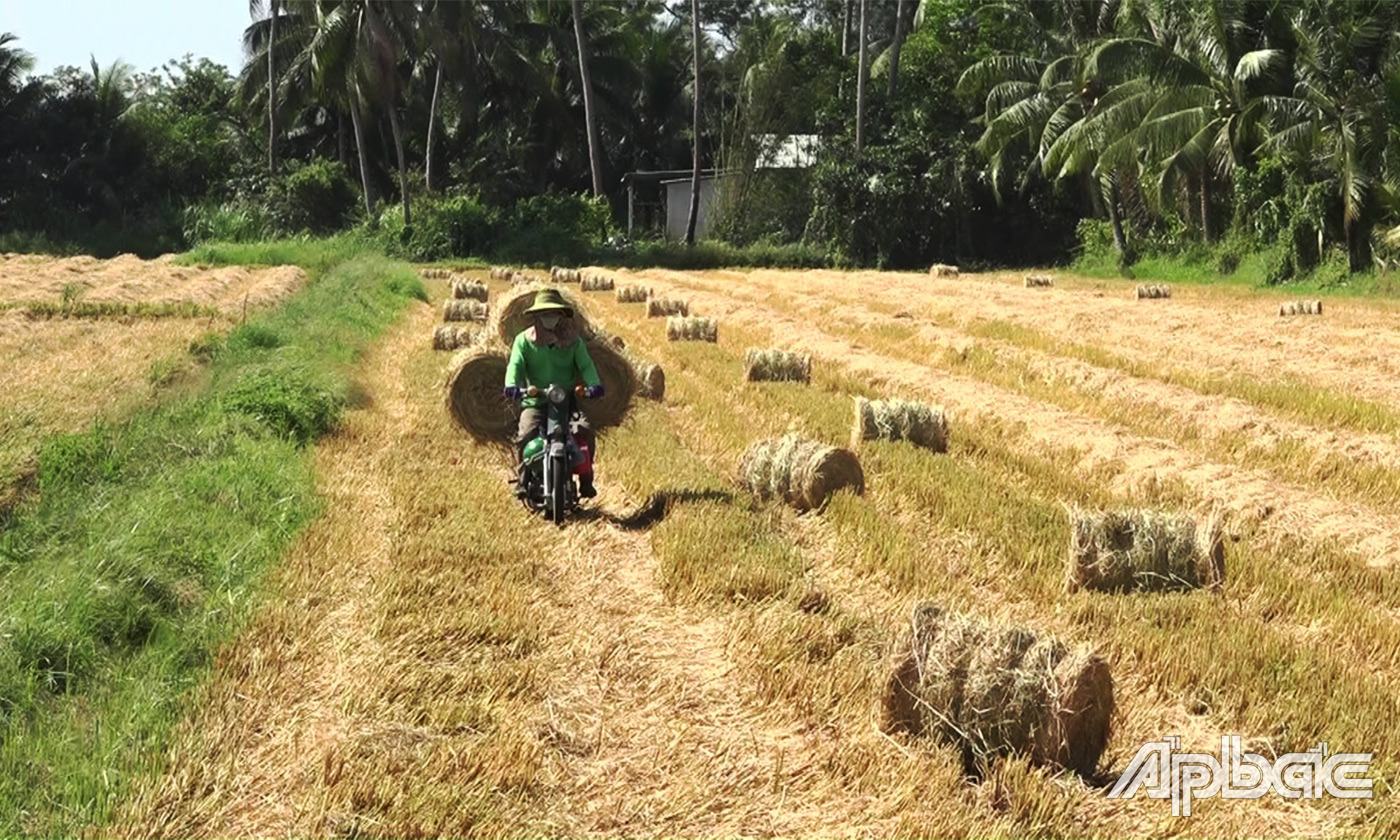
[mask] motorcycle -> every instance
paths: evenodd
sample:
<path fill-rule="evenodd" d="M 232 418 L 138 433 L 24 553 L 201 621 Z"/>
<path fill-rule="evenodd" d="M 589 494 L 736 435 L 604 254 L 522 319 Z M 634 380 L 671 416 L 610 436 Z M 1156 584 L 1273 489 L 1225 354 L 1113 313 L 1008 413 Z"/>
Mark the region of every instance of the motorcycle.
<path fill-rule="evenodd" d="M 574 476 L 591 474 L 592 456 L 587 444 L 574 430 L 574 420 L 578 412 L 576 400 L 584 398 L 586 392 L 582 386 L 570 390 L 556 384 L 543 390 L 531 385 L 521 396 L 545 395 L 546 413 L 543 434 L 537 435 L 526 444 L 522 454 L 526 494 L 522 502 L 533 511 L 543 513 L 549 520 L 562 527 L 569 513 L 578 508 L 579 496 Z"/>

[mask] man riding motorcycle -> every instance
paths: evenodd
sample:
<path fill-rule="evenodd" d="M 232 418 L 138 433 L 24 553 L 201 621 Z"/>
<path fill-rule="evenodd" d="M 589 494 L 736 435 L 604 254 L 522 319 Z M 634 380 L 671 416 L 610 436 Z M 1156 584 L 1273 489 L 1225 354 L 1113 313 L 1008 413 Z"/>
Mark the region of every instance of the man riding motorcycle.
<path fill-rule="evenodd" d="M 529 441 L 539 435 L 546 416 L 542 396 L 524 396 L 531 385 L 543 392 L 553 384 L 571 389 L 580 379 L 586 387 L 585 395 L 591 399 L 602 397 L 604 389 L 584 342 L 578 333 L 571 308 L 557 289 L 547 288 L 537 292 L 533 305 L 525 312 L 533 317 L 532 326 L 520 332 L 513 341 L 505 379 L 504 395 L 510 400 L 523 399 L 516 441 L 516 450 L 519 472 L 515 492 L 522 500 L 527 495 L 524 450 Z M 596 436 L 581 410 L 576 432 L 596 459 Z M 587 499 L 596 496 L 592 473 L 579 475 L 579 494 Z"/>

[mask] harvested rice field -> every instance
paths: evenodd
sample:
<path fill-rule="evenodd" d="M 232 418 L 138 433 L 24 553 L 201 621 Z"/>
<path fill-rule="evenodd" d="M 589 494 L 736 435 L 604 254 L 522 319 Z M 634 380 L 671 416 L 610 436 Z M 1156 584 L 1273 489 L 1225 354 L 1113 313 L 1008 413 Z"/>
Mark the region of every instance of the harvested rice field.
<path fill-rule="evenodd" d="M 279 303 L 304 285 L 306 277 L 300 268 L 203 267 L 178 265 L 171 256 L 145 261 L 128 255 L 108 260 L 0 254 L 0 380 L 0 508 L 6 506 L 34 468 L 33 458 L 38 442 L 47 435 L 77 430 L 100 418 L 113 419 L 151 398 L 157 392 L 197 373 L 197 361 L 186 353 L 192 342 L 208 334 L 228 331 L 248 313 Z"/>
<path fill-rule="evenodd" d="M 619 286 L 651 289 L 651 301 L 684 301 L 688 317 L 724 321 L 715 341 L 669 341 L 667 320 L 604 293 L 576 301 L 619 364 L 665 368 L 664 395 L 615 405 L 627 418 L 599 436 L 598 497 L 561 530 L 528 513 L 509 494 L 508 421 L 460 401 L 489 399 L 491 387 L 457 387 L 467 361 L 502 349 L 436 353 L 431 342 L 452 289 L 442 278 L 362 364 L 366 398 L 315 451 L 327 508 L 274 575 L 271 597 L 193 695 L 156 774 L 138 784 L 108 831 L 143 836 L 667 835 L 1356 836 L 1400 833 L 1394 796 L 1400 738 L 1400 307 L 1388 302 L 1330 300 L 1322 317 L 1279 319 L 1280 297 L 1242 289 L 1177 286 L 1167 298 L 1139 301 L 1133 284 L 1056 275 L 1052 286 L 1026 287 L 1022 274 L 608 270 Z M 1142 745 L 1177 735 L 1182 749 L 1216 755 L 1227 734 L 1270 760 L 1326 742 L 1333 752 L 1374 753 L 1375 799 L 1198 799 L 1190 817 L 1173 817 L 1167 800 L 1106 796 Z M 791 381 L 750 381 L 751 348 L 775 348 L 810 359 Z M 502 273 L 462 272 L 489 285 L 493 331 L 522 310 Z"/>

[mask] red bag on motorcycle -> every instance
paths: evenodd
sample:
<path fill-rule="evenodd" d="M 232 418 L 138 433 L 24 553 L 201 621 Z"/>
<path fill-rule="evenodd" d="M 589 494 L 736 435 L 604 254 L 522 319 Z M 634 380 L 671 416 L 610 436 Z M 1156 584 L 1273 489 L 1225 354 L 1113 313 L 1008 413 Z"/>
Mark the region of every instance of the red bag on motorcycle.
<path fill-rule="evenodd" d="M 582 476 L 592 474 L 592 454 L 584 437 L 578 434 L 574 434 L 574 441 L 581 454 L 579 462 L 573 466 L 572 474 Z"/>

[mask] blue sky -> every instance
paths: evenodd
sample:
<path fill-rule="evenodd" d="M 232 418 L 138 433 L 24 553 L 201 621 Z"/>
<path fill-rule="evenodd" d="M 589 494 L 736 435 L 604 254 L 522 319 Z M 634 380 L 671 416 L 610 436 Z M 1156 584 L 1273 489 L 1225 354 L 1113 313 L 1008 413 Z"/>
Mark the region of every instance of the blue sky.
<path fill-rule="evenodd" d="M 36 58 L 35 72 L 42 74 L 64 64 L 86 67 L 92 54 L 103 67 L 121 58 L 142 72 L 189 53 L 224 64 L 234 75 L 240 70 L 242 54 L 242 33 L 251 21 L 248 0 L 0 0 L 0 32 L 12 32 L 19 39 L 11 45 L 26 51 Z"/>

